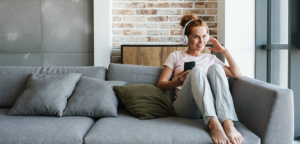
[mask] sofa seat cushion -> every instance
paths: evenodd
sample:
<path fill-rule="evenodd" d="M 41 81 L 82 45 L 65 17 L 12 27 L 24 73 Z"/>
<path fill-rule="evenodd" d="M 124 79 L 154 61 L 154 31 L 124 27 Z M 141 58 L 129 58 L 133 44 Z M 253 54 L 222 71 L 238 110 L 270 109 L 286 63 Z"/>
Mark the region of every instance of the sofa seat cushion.
<path fill-rule="evenodd" d="M 0 109 L 0 143 L 7 144 L 55 144 L 83 144 L 83 139 L 85 135 L 94 123 L 94 119 L 87 117 L 74 116 L 70 117 L 60 117 L 38 116 L 7 116 L 7 114 L 10 109 Z"/>
<path fill-rule="evenodd" d="M 213 143 L 205 125 L 203 119 L 188 119 L 177 117 L 170 117 L 147 120 L 140 120 L 129 113 L 129 111 L 125 109 L 120 109 L 117 117 L 107 117 L 99 119 L 93 126 L 87 134 L 84 139 L 84 144 L 92 144 L 96 143 L 115 144 L 119 143 L 128 144 L 182 144 L 186 143 L 193 144 L 199 143 L 204 144 L 211 144 Z M 238 122 L 235 122 L 236 127 L 239 132 L 243 135 L 245 140 L 242 144 L 260 144 L 260 138 L 258 137 L 242 124 Z"/>

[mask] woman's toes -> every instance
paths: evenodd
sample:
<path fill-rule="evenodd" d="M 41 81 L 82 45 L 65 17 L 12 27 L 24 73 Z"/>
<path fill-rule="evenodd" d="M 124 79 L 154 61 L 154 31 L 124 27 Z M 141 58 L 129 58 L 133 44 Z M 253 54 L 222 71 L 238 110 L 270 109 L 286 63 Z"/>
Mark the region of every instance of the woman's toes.
<path fill-rule="evenodd" d="M 239 138 L 235 137 L 235 139 L 237 143 L 238 144 L 240 144 L 240 142 Z"/>
<path fill-rule="evenodd" d="M 233 138 L 229 138 L 230 142 L 233 144 L 238 144 L 236 140 Z"/>
<path fill-rule="evenodd" d="M 241 144 L 244 140 L 244 138 L 243 137 L 239 137 L 239 139 Z"/>
<path fill-rule="evenodd" d="M 241 144 L 244 140 L 243 139 L 243 137 L 239 137 L 240 142 Z"/>

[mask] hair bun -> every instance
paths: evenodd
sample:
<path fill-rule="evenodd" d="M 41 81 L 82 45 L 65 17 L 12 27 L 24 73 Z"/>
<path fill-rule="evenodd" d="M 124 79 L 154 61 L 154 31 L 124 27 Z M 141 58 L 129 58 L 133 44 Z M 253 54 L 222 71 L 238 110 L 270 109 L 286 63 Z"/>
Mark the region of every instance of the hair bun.
<path fill-rule="evenodd" d="M 182 27 L 183 29 L 185 27 L 186 23 L 188 23 L 190 20 L 197 19 L 199 18 L 194 14 L 192 13 L 188 13 L 182 17 L 180 23 L 180 24 Z"/>

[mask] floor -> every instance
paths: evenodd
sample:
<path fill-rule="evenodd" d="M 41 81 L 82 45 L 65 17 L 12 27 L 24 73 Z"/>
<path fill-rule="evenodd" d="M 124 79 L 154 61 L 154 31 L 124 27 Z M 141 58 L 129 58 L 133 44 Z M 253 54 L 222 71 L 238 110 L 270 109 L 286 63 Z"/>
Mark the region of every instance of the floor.
<path fill-rule="evenodd" d="M 295 139 L 294 144 L 300 144 L 300 140 L 296 140 Z"/>

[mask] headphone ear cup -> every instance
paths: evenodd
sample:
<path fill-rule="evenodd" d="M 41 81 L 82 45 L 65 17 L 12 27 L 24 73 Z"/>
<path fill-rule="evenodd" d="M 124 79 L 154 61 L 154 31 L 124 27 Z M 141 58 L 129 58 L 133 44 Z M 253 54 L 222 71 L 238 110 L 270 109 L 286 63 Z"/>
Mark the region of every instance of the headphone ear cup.
<path fill-rule="evenodd" d="M 210 38 L 210 35 L 208 33 L 207 36 L 206 42 L 208 42 Z"/>
<path fill-rule="evenodd" d="M 185 45 L 188 44 L 189 40 L 188 42 L 188 38 L 185 34 L 183 37 L 182 43 Z"/>

